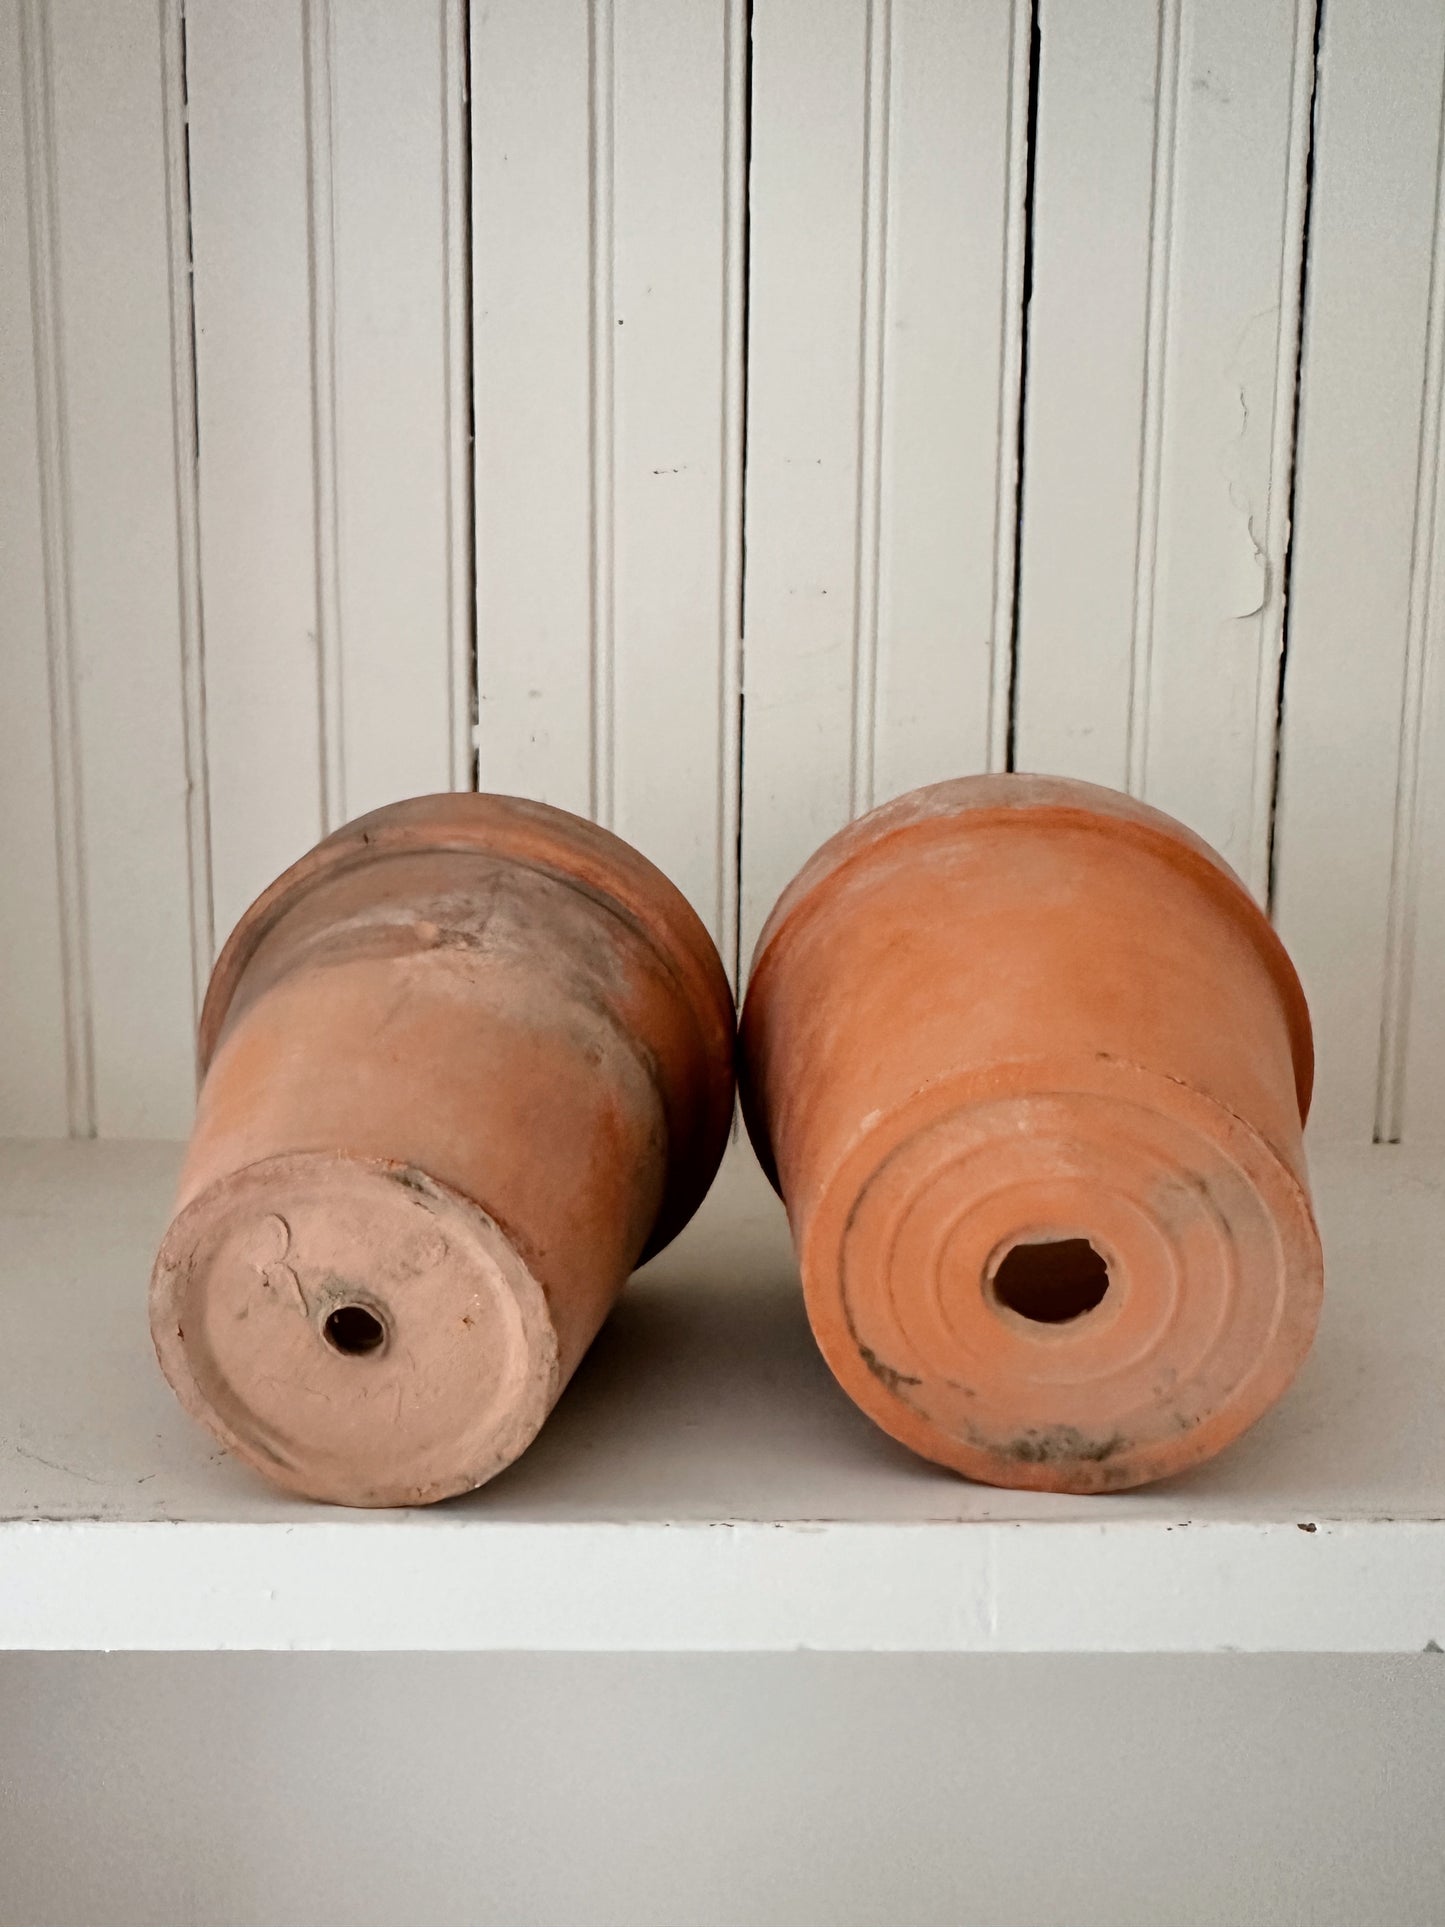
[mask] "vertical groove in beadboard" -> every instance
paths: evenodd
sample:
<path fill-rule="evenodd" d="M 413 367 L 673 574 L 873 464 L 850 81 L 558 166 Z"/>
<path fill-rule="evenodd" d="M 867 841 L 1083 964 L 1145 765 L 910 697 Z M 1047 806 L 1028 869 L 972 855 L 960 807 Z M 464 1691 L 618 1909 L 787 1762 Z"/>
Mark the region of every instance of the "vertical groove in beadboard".
<path fill-rule="evenodd" d="M 1263 902 L 1269 896 L 1280 740 L 1280 693 L 1286 614 L 1284 589 L 1290 532 L 1299 363 L 1301 345 L 1303 270 L 1309 190 L 1309 159 L 1313 126 L 1318 0 L 1297 0 L 1284 218 L 1281 242 L 1274 399 L 1265 521 L 1254 757 L 1251 784 L 1247 880 Z"/>
<path fill-rule="evenodd" d="M 449 679 L 449 763 L 451 787 L 458 790 L 477 788 L 475 735 L 477 698 L 473 384 L 471 379 L 472 291 L 469 23 L 469 0 L 440 0 L 442 119 L 444 326 L 443 356 L 448 430 L 445 487 L 446 514 L 447 628 L 451 671 Z"/>
<path fill-rule="evenodd" d="M 988 769 L 1005 770 L 1009 757 L 1014 676 L 1016 577 L 1019 512 L 1019 461 L 1024 327 L 1024 271 L 1029 128 L 1028 116 L 1032 55 L 1032 8 L 1029 0 L 1013 0 L 1010 18 L 1005 214 L 1001 288 L 1002 313 L 996 425 L 996 465 L 993 599 L 990 640 L 988 742 Z"/>
<path fill-rule="evenodd" d="M 29 242 L 47 654 L 65 1020 L 67 1113 L 71 1136 L 92 1138 L 96 1132 L 94 1064 L 80 754 L 71 589 L 70 484 L 67 455 L 65 374 L 60 321 L 54 134 L 49 25 L 46 0 L 22 0 L 20 23 Z"/>
<path fill-rule="evenodd" d="M 589 548 L 591 703 L 590 808 L 595 820 L 610 828 L 616 817 L 615 745 L 614 440 L 615 320 L 614 149 L 614 0 L 590 0 L 588 19 L 589 89 L 589 274 L 590 298 L 589 377 L 589 443 L 590 465 Z"/>
<path fill-rule="evenodd" d="M 869 0 L 865 73 L 864 178 L 860 334 L 859 413 L 854 573 L 852 728 L 850 764 L 850 814 L 854 817 L 873 808 L 875 784 L 882 516 L 882 468 L 885 394 L 884 377 L 888 308 L 888 260 L 892 29 L 891 0 Z"/>
<path fill-rule="evenodd" d="M 201 601 L 195 324 L 190 207 L 184 0 L 158 0 L 162 67 L 173 434 L 177 522 L 177 590 L 179 623 L 193 1011 L 197 1021 L 214 954 L 214 898 L 210 840 L 209 773 L 206 734 L 203 609 Z"/>
<path fill-rule="evenodd" d="M 1435 624 L 1435 575 L 1436 520 L 1445 394 L 1445 169 L 1445 99 L 1442 95 L 1442 121 L 1437 143 L 1437 169 L 1426 340 L 1426 362 L 1417 468 L 1386 941 L 1375 1129 L 1376 1142 L 1397 1143 L 1403 1130 L 1417 918 L 1422 856 L 1419 829 L 1420 754 L 1429 656 Z"/>
<path fill-rule="evenodd" d="M 323 835 L 346 819 L 344 716 L 338 537 L 335 305 L 334 142 L 331 0 L 303 0 L 310 327 L 314 531 L 316 586 L 315 617 L 318 682 L 320 798 Z"/>
<path fill-rule="evenodd" d="M 1131 794 L 1142 797 L 1146 785 L 1151 702 L 1158 543 L 1161 501 L 1171 259 L 1174 235 L 1179 86 L 1182 55 L 1181 0 L 1160 0 L 1145 336 L 1145 357 L 1140 432 L 1140 481 L 1137 518 L 1126 752 L 1127 785 Z"/>
<path fill-rule="evenodd" d="M 740 987 L 740 915 L 743 595 L 746 404 L 746 316 L 748 156 L 748 0 L 726 0 L 724 27 L 722 306 L 719 660 L 719 754 L 717 810 L 716 917 L 719 949 L 737 993 Z"/>

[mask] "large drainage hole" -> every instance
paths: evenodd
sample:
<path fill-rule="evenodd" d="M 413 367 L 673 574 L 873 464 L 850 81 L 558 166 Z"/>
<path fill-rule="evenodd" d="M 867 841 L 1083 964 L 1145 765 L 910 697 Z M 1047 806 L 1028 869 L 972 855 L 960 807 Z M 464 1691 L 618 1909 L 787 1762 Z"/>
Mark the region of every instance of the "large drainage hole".
<path fill-rule="evenodd" d="M 1109 1288 L 1109 1272 L 1104 1259 L 1084 1237 L 1017 1243 L 1003 1258 L 994 1277 L 993 1290 L 996 1301 L 1022 1317 L 1043 1324 L 1064 1324 L 1097 1308 Z"/>
<path fill-rule="evenodd" d="M 369 1309 L 357 1304 L 345 1304 L 335 1308 L 324 1320 L 323 1334 L 328 1343 L 338 1352 L 348 1356 L 364 1356 L 377 1350 L 383 1343 L 386 1335 L 384 1325 Z"/>

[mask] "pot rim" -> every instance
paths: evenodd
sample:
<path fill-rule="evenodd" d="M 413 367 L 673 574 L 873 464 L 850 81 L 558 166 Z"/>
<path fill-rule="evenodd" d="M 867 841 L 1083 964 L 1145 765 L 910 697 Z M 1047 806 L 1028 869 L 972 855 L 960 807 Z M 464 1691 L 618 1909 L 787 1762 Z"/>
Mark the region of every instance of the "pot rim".
<path fill-rule="evenodd" d="M 913 790 L 850 822 L 815 851 L 779 896 L 760 933 L 753 952 L 744 1007 L 757 995 L 765 970 L 776 969 L 787 940 L 836 886 L 898 841 L 924 839 L 964 817 L 995 824 L 1051 818 L 1055 826 L 1087 830 L 1139 846 L 1163 856 L 1206 891 L 1251 939 L 1270 973 L 1283 1007 L 1290 1039 L 1301 1125 L 1308 1119 L 1314 1080 L 1313 1032 L 1306 999 L 1295 966 L 1268 918 L 1238 874 L 1207 842 L 1167 813 L 1112 789 L 1075 779 L 1019 772 L 955 778 Z M 747 1082 L 744 1078 L 744 1110 L 748 1110 Z"/>
<path fill-rule="evenodd" d="M 668 1179 L 658 1219 L 639 1264 L 654 1255 L 682 1229 L 702 1202 L 725 1148 L 733 1114 L 736 1005 L 721 959 L 707 930 L 684 895 L 658 867 L 615 833 L 556 806 L 497 792 L 437 792 L 383 806 L 342 825 L 289 866 L 247 907 L 220 951 L 210 977 L 198 1025 L 197 1060 L 198 1082 L 210 1067 L 237 990 L 258 947 L 317 884 L 394 857 L 421 853 L 499 856 L 563 882 L 624 922 L 650 944 L 691 1010 L 708 1072 L 707 1114 L 691 1143 L 669 1144 Z"/>

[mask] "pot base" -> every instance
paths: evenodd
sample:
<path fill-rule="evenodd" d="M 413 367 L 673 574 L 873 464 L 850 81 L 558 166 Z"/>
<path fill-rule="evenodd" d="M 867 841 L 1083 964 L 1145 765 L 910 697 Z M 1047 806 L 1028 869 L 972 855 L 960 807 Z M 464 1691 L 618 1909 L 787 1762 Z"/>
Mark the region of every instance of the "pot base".
<path fill-rule="evenodd" d="M 470 1490 L 510 1464 L 534 1438 L 560 1390 L 557 1340 L 542 1289 L 502 1229 L 474 1203 L 408 1166 L 309 1152 L 268 1158 L 221 1179 L 200 1193 L 174 1220 L 158 1255 L 151 1286 L 151 1327 L 161 1367 L 184 1406 L 227 1446 L 278 1486 L 310 1498 L 371 1507 L 424 1503 Z"/>
<path fill-rule="evenodd" d="M 873 1121 L 824 1189 L 804 1237 L 802 1268 L 810 1319 L 831 1368 L 849 1394 L 884 1430 L 923 1455 L 988 1484 L 1084 1493 L 1123 1489 L 1188 1469 L 1232 1442 L 1280 1396 L 1307 1350 L 1317 1321 L 1323 1275 L 1318 1239 L 1301 1184 L 1252 1128 L 1200 1093 L 1132 1066 L 1104 1060 L 1077 1067 L 1015 1065 L 926 1089 L 898 1115 Z"/>

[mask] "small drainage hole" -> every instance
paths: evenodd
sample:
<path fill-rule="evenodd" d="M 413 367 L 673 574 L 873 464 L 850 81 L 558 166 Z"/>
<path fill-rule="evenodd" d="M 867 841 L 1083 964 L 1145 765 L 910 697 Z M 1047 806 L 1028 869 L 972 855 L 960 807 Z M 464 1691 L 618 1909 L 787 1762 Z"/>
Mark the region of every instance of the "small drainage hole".
<path fill-rule="evenodd" d="M 364 1356 L 377 1350 L 384 1341 L 385 1331 L 381 1322 L 371 1311 L 358 1304 L 345 1304 L 334 1309 L 324 1321 L 323 1332 L 328 1343 L 337 1351 L 348 1356 Z"/>
<path fill-rule="evenodd" d="M 1107 1264 L 1086 1238 L 1066 1238 L 1016 1244 L 1003 1258 L 994 1277 L 993 1288 L 997 1301 L 1023 1318 L 1045 1324 L 1064 1324 L 1098 1307 L 1110 1285 Z"/>

